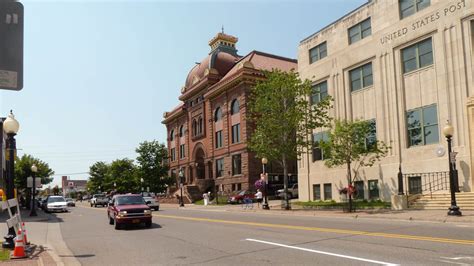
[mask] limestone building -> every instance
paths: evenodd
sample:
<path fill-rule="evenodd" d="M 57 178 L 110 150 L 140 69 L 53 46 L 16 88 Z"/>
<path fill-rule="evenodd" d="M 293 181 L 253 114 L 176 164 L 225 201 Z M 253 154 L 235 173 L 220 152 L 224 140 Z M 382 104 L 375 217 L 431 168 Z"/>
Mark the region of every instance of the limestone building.
<path fill-rule="evenodd" d="M 390 196 L 398 192 L 397 174 L 400 166 L 404 177 L 405 191 L 415 193 L 435 185 L 433 177 L 443 178 L 443 172 L 448 171 L 448 160 L 447 143 L 442 131 L 448 119 L 454 127 L 453 148 L 456 153 L 456 165 L 460 190 L 473 191 L 474 117 L 474 58 L 474 9 L 472 0 L 372 0 L 301 41 L 298 50 L 298 70 L 302 78 L 312 80 L 314 87 L 312 100 L 316 102 L 327 95 L 334 97 L 334 107 L 331 112 L 334 117 L 352 120 L 357 119 L 368 120 L 375 126 L 371 136 L 388 143 L 391 147 L 388 156 L 374 167 L 360 169 L 360 177 L 355 184 L 361 193 L 360 198 L 390 200 Z M 298 161 L 300 200 L 342 199 L 337 190 L 347 185 L 345 167 L 330 169 L 324 166 L 324 155 L 317 147 L 317 141 L 325 138 L 325 128 L 314 131 L 315 148 Z"/>
<path fill-rule="evenodd" d="M 249 90 L 256 81 L 263 78 L 262 70 L 271 70 L 275 68 L 285 71 L 297 68 L 296 60 L 269 54 L 257 51 L 253 51 L 244 56 L 237 55 L 236 45 L 238 38 L 227 34 L 219 33 L 208 42 L 211 49 L 209 54 L 192 68 L 187 76 L 179 97 L 180 103 L 174 110 L 165 113 L 163 122 L 166 126 L 168 135 L 167 141 L 170 166 L 170 175 L 177 178 L 181 169 L 184 175 L 185 193 L 191 201 L 200 198 L 203 192 L 210 191 L 218 191 L 229 192 L 252 188 L 254 183 L 259 177 L 262 167 L 259 159 L 247 149 L 247 140 L 251 132 L 251 128 L 246 119 L 246 106 L 249 95 Z M 293 173 L 297 169 L 294 165 Z"/>

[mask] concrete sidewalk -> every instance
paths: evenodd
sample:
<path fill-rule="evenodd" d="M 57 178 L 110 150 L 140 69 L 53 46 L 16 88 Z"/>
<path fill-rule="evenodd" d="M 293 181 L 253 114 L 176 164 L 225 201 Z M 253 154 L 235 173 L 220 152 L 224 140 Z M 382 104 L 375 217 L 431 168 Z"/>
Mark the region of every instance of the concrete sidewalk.
<path fill-rule="evenodd" d="M 47 214 L 40 210 L 37 210 L 38 217 L 29 217 L 29 210 L 21 210 L 21 215 L 22 219 L 25 223 L 28 241 L 31 243 L 30 247 L 31 251 L 27 253 L 30 257 L 23 259 L 19 259 L 2 262 L 2 265 L 23 265 L 27 266 L 46 265 L 78 265 L 78 261 L 73 258 L 61 258 L 63 254 L 72 255 L 62 239 L 59 223 L 63 221 L 51 214 Z M 0 215 L 0 224 L 4 224 L 5 235 L 7 231 L 5 224 L 6 219 L 8 219 L 8 212 L 2 212 Z M 61 256 L 57 254 L 62 254 Z"/>
<path fill-rule="evenodd" d="M 221 206 L 211 205 L 206 206 L 190 204 L 185 205 L 184 209 L 192 210 L 215 211 L 244 212 L 251 212 L 272 215 L 295 215 L 321 217 L 368 219 L 387 219 L 394 220 L 417 221 L 435 222 L 442 223 L 461 223 L 474 225 L 474 211 L 467 210 L 465 211 L 461 210 L 463 215 L 459 217 L 447 215 L 448 210 L 415 210 L 413 209 L 400 211 L 396 211 L 388 209 L 374 209 L 358 210 L 355 212 L 350 213 L 344 212 L 340 209 L 328 210 L 324 210 L 304 209 L 299 206 L 293 205 L 291 210 L 283 210 L 280 205 L 281 201 L 269 201 L 270 210 L 265 210 L 258 208 L 256 204 L 253 205 L 253 209 L 243 209 L 241 205 L 219 205 Z M 176 209 L 180 207 L 175 204 L 161 204 L 162 209 L 169 208 Z"/>

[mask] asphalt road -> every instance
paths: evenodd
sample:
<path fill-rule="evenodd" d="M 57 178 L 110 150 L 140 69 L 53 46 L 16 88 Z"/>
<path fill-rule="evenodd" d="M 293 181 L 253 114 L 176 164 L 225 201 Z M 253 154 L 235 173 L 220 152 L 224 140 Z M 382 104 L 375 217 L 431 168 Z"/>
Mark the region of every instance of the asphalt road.
<path fill-rule="evenodd" d="M 185 264 L 216 265 L 375 265 L 379 264 L 424 265 L 474 265 L 474 225 L 446 224 L 423 222 L 313 217 L 262 214 L 249 212 L 241 213 L 209 210 L 167 209 L 154 212 L 152 229 L 134 228 L 115 230 L 113 226 L 108 224 L 105 208 L 76 207 L 69 213 L 55 214 L 59 219 L 63 239 L 76 258 L 84 265 L 181 265 Z"/>

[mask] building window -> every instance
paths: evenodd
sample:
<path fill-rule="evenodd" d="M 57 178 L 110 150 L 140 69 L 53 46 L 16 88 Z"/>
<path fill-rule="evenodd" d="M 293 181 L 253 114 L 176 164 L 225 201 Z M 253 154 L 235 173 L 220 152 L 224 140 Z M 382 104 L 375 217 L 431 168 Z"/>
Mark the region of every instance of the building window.
<path fill-rule="evenodd" d="M 313 186 L 313 199 L 314 201 L 319 200 L 317 201 L 321 200 L 321 191 L 320 184 L 316 184 L 314 185 Z"/>
<path fill-rule="evenodd" d="M 184 127 L 182 124 L 179 129 L 179 137 L 183 137 L 184 135 Z"/>
<path fill-rule="evenodd" d="M 399 0 L 399 7 L 400 15 L 402 19 L 415 13 L 429 6 L 430 6 L 430 0 Z"/>
<path fill-rule="evenodd" d="M 194 119 L 193 118 L 192 125 L 193 136 L 197 136 L 198 132 L 197 134 L 197 121 Z"/>
<path fill-rule="evenodd" d="M 232 175 L 240 175 L 241 173 L 241 155 L 239 154 L 237 155 L 233 155 L 232 158 Z"/>
<path fill-rule="evenodd" d="M 311 104 L 317 104 L 326 98 L 328 95 L 327 81 L 325 81 L 315 85 L 312 87 Z"/>
<path fill-rule="evenodd" d="M 219 148 L 223 147 L 223 137 L 222 130 L 215 132 L 215 139 L 216 143 L 215 144 L 215 148 Z"/>
<path fill-rule="evenodd" d="M 176 152 L 175 148 L 172 148 L 171 151 L 171 161 L 175 161 L 176 159 Z"/>
<path fill-rule="evenodd" d="M 202 135 L 203 133 L 203 118 L 201 117 L 199 117 L 198 122 L 198 135 Z"/>
<path fill-rule="evenodd" d="M 221 120 L 222 116 L 222 112 L 220 107 L 217 107 L 216 111 L 215 109 L 214 117 L 214 121 L 217 122 Z"/>
<path fill-rule="evenodd" d="M 185 144 L 181 144 L 180 147 L 180 159 L 186 158 L 185 157 Z"/>
<path fill-rule="evenodd" d="M 231 115 L 238 114 L 240 111 L 239 101 L 236 99 L 234 99 L 231 104 Z"/>
<path fill-rule="evenodd" d="M 353 26 L 348 30 L 349 40 L 349 44 L 351 44 L 371 35 L 371 19 L 369 18 Z"/>
<path fill-rule="evenodd" d="M 240 124 L 236 124 L 232 126 L 232 143 L 239 143 L 240 141 Z"/>
<path fill-rule="evenodd" d="M 236 184 L 232 184 L 232 191 L 236 191 Z"/>
<path fill-rule="evenodd" d="M 365 146 L 367 150 L 372 150 L 376 147 L 377 143 L 376 132 L 376 120 L 374 119 L 368 121 L 369 127 L 369 131 L 365 141 Z"/>
<path fill-rule="evenodd" d="M 354 184 L 354 188 L 355 186 L 356 193 L 354 198 L 357 199 L 364 199 L 364 181 L 355 181 Z"/>
<path fill-rule="evenodd" d="M 323 160 L 328 157 L 325 155 L 323 150 L 321 149 L 320 144 L 321 142 L 325 142 L 329 140 L 328 132 L 320 132 L 318 133 L 313 133 L 313 150 L 312 148 L 313 161 Z"/>
<path fill-rule="evenodd" d="M 309 50 L 310 64 L 311 64 L 327 56 L 327 46 L 326 42 L 324 42 Z"/>
<path fill-rule="evenodd" d="M 216 161 L 216 177 L 222 177 L 224 174 L 224 159 L 222 158 L 217 160 Z"/>
<path fill-rule="evenodd" d="M 170 174 L 172 178 L 176 179 L 177 175 L 176 174 L 176 169 L 171 169 L 171 173 Z"/>
<path fill-rule="evenodd" d="M 425 40 L 410 46 L 406 48 L 402 49 L 403 73 L 408 73 L 423 67 L 428 66 L 433 64 L 432 41 L 433 39 L 429 38 Z"/>
<path fill-rule="evenodd" d="M 439 141 L 439 133 L 437 115 L 437 105 L 431 105 L 407 111 L 408 146 L 426 145 L 440 142 Z"/>
<path fill-rule="evenodd" d="M 372 67 L 372 63 L 369 63 L 364 65 L 350 71 L 349 70 L 351 92 L 352 91 L 356 91 L 372 85 L 373 83 Z"/>
<path fill-rule="evenodd" d="M 324 184 L 324 200 L 332 200 L 332 184 Z"/>
<path fill-rule="evenodd" d="M 242 190 L 242 184 L 240 183 L 237 184 L 237 189 L 238 191 Z"/>
<path fill-rule="evenodd" d="M 368 181 L 369 191 L 369 199 L 374 199 L 379 198 L 379 191 L 378 184 L 378 180 L 370 180 Z"/>
<path fill-rule="evenodd" d="M 173 140 L 174 142 L 174 130 L 171 130 L 169 138 L 171 143 Z"/>

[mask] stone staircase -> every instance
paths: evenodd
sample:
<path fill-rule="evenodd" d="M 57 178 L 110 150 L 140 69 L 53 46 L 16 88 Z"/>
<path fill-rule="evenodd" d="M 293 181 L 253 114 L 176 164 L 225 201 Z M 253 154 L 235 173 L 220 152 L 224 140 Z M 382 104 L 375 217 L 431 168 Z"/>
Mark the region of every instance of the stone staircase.
<path fill-rule="evenodd" d="M 194 202 L 198 200 L 202 199 L 202 194 L 198 186 L 194 185 L 186 185 L 184 188 L 185 194 L 187 194 L 187 195 L 192 202 Z"/>
<path fill-rule="evenodd" d="M 417 195 L 409 196 L 408 203 L 409 209 L 417 209 L 438 210 L 440 209 L 445 210 L 450 207 L 451 197 L 449 191 L 440 191 L 435 193 L 423 195 Z M 456 200 L 457 204 L 461 211 L 464 210 L 474 210 L 474 192 L 461 192 L 456 194 Z"/>

